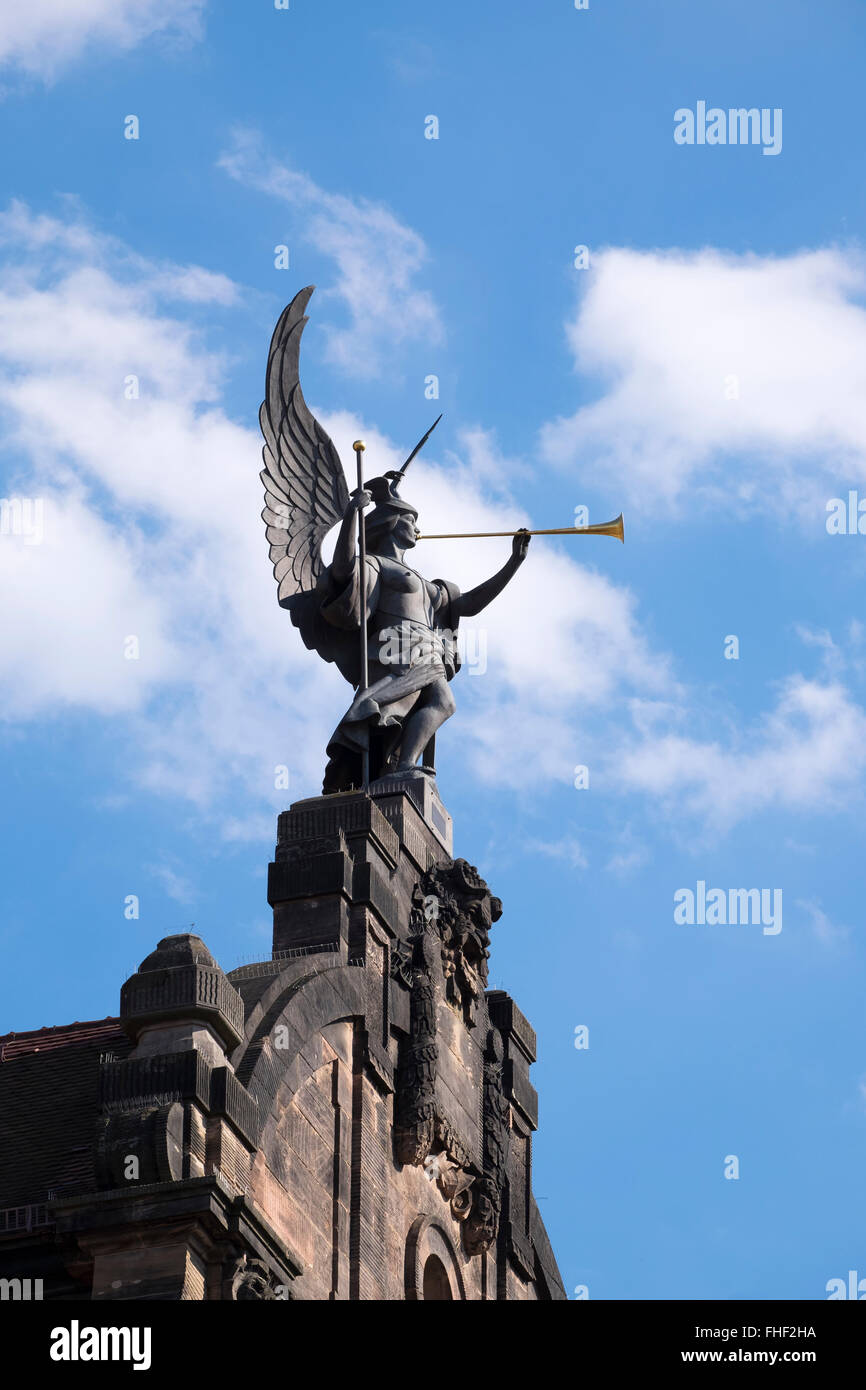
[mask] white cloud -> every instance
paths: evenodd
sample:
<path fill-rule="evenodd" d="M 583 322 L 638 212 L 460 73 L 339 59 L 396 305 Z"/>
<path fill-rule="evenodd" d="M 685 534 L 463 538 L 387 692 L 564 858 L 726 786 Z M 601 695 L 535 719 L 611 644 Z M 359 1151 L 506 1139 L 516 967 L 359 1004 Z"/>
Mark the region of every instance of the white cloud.
<path fill-rule="evenodd" d="M 813 934 L 824 946 L 836 946 L 847 940 L 850 935 L 849 927 L 834 924 L 817 900 L 797 900 L 797 906 L 803 909 L 810 918 Z"/>
<path fill-rule="evenodd" d="M 617 834 L 616 847 L 605 866 L 606 870 L 624 878 L 650 863 L 650 854 L 648 846 L 636 837 L 630 824 L 626 823 Z"/>
<path fill-rule="evenodd" d="M 403 28 L 395 32 L 390 30 L 374 31 L 370 36 L 380 44 L 386 66 L 400 82 L 414 85 L 435 80 L 441 73 L 434 49 L 431 45 L 408 34 Z"/>
<path fill-rule="evenodd" d="M 244 131 L 236 132 L 231 148 L 221 156 L 218 164 L 240 183 L 281 200 L 295 212 L 294 234 L 308 241 L 336 263 L 338 275 L 334 287 L 320 291 L 320 301 L 332 296 L 341 300 L 349 312 L 349 327 L 326 330 L 329 359 L 344 371 L 363 377 L 375 376 L 384 358 L 407 343 L 419 341 L 433 345 L 441 341 L 442 330 L 437 307 L 428 291 L 416 287 L 416 278 L 429 256 L 422 238 L 382 204 L 367 199 L 330 193 L 318 186 L 308 175 L 264 154 L 258 136 Z"/>
<path fill-rule="evenodd" d="M 798 510 L 823 523 L 825 502 L 842 483 L 866 480 L 866 306 L 866 264 L 860 253 L 841 249 L 807 251 L 781 258 L 729 254 L 714 250 L 651 252 L 611 249 L 598 253 L 567 331 L 577 370 L 602 382 L 603 395 L 543 429 L 542 446 L 547 459 L 568 466 L 579 464 L 582 476 L 616 475 L 645 516 L 681 502 L 727 509 L 747 505 L 771 512 Z"/>
<path fill-rule="evenodd" d="M 167 299 L 197 303 L 235 304 L 238 298 L 238 287 L 225 275 L 194 265 L 182 266 L 141 256 L 117 237 L 94 229 L 88 222 L 85 211 L 76 197 L 67 194 L 59 198 L 66 214 L 62 219 L 45 214 L 35 214 L 22 200 L 14 199 L 0 215 L 0 244 L 6 257 L 7 275 L 14 284 L 13 267 L 20 262 L 22 268 L 22 282 L 31 282 L 36 252 L 43 251 L 59 261 L 62 252 L 71 266 L 79 264 L 88 269 L 98 267 L 115 277 L 120 273 L 127 277 L 124 288 L 127 297 L 138 293 L 142 304 L 158 294 Z"/>
<path fill-rule="evenodd" d="M 866 761 L 866 714 L 843 685 L 810 680 L 798 675 L 784 681 L 774 708 L 744 734 L 735 728 L 725 729 L 725 740 L 703 741 L 666 730 L 662 721 L 656 730 L 646 723 L 637 737 L 617 750 L 615 775 L 623 789 L 643 791 L 683 821 L 697 819 L 720 831 L 769 807 L 799 811 L 837 809 L 861 789 Z"/>
<path fill-rule="evenodd" d="M 275 804 L 274 765 L 285 762 L 298 780 L 316 775 L 319 738 L 306 740 L 303 718 L 288 726 L 286 708 L 289 689 L 317 708 L 333 674 L 305 664 L 287 616 L 276 607 L 261 521 L 260 440 L 256 429 L 235 425 L 219 406 L 227 364 L 208 349 L 193 322 L 172 312 L 172 299 L 193 310 L 208 286 L 211 302 L 224 306 L 234 298 L 223 277 L 126 256 L 115 263 L 115 246 L 86 228 L 29 216 L 19 205 L 0 224 L 12 266 L 0 279 L 0 400 L 6 439 L 7 494 L 46 498 L 44 540 L 31 546 L 19 535 L 0 538 L 0 567 L 14 603 L 7 612 L 0 661 L 5 716 L 19 718 L 74 707 L 103 714 L 125 712 L 130 719 L 130 767 L 148 786 L 206 804 L 239 780 Z M 139 638 L 139 659 L 124 660 L 123 641 L 130 634 Z M 140 398 L 126 399 L 124 382 L 132 372 L 140 379 Z M 65 256 L 44 255 L 53 235 Z"/>
<path fill-rule="evenodd" d="M 133 711 L 161 683 L 180 672 L 182 656 L 165 631 L 161 605 L 138 578 L 140 534 L 124 536 L 87 505 L 79 488 L 64 492 L 51 491 L 42 497 L 44 516 L 42 543 L 30 545 L 22 536 L 0 536 L 0 587 L 4 595 L 4 629 L 0 652 L 0 682 L 3 692 L 3 716 L 6 720 L 54 712 L 65 706 L 84 706 L 103 714 Z M 140 659 L 126 659 L 124 642 L 132 635 L 139 641 Z"/>
<path fill-rule="evenodd" d="M 207 0 L 133 0 L 132 4 L 119 0 L 26 0 L 25 4 L 9 0 L 0 9 L 0 65 L 13 65 L 30 75 L 50 80 L 62 69 L 96 47 L 124 52 L 157 33 L 167 34 L 184 41 L 200 38 L 202 16 Z"/>
<path fill-rule="evenodd" d="M 525 846 L 528 851 L 538 853 L 546 857 L 565 862 L 570 868 L 581 869 L 588 867 L 588 860 L 579 839 L 572 835 L 566 835 L 555 841 L 547 841 L 536 839 L 525 840 Z"/>
<path fill-rule="evenodd" d="M 146 865 L 144 870 L 159 882 L 167 896 L 180 904 L 188 905 L 196 899 L 196 891 L 188 879 L 174 870 L 170 865 L 163 863 Z"/>
<path fill-rule="evenodd" d="M 845 653 L 826 629 L 817 629 L 805 624 L 795 624 L 796 634 L 805 646 L 815 649 L 820 655 L 822 671 L 826 677 L 840 678 L 848 663 Z"/>

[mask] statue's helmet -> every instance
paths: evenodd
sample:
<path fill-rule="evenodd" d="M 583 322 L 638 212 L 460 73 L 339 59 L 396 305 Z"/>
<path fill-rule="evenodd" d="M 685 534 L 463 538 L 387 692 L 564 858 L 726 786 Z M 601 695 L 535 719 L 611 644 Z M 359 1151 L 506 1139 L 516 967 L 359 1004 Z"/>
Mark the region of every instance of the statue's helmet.
<path fill-rule="evenodd" d="M 376 537 L 389 533 L 403 515 L 417 520 L 418 513 L 417 508 L 399 496 L 397 489 L 400 479 L 397 474 L 392 473 L 370 479 L 364 486 L 372 495 L 374 507 L 365 517 L 365 528 L 368 542 L 375 542 Z"/>

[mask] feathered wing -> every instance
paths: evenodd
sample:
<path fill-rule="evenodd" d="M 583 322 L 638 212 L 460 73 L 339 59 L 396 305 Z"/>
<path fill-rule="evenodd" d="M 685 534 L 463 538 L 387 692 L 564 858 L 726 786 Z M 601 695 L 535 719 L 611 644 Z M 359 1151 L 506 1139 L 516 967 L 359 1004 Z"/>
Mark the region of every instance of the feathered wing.
<path fill-rule="evenodd" d="M 305 310 L 315 286 L 301 290 L 283 312 L 275 328 L 269 352 L 265 396 L 259 416 L 264 440 L 262 477 L 266 503 L 263 513 L 280 606 L 293 608 L 292 598 L 314 589 L 323 568 L 321 549 L 324 536 L 343 516 L 349 499 L 343 467 L 334 444 L 306 405 L 299 381 L 300 340 L 307 320 Z"/>

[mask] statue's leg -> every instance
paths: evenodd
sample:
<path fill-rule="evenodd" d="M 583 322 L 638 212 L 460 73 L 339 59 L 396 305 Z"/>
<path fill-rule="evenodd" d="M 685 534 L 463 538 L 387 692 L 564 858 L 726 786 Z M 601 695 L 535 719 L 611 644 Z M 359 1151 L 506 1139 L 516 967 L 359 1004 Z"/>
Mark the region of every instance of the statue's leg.
<path fill-rule="evenodd" d="M 377 731 L 371 736 L 370 745 L 370 775 L 373 780 L 383 775 L 387 769 L 393 755 L 399 756 L 399 742 L 402 731 L 402 725 L 393 725 Z"/>
<path fill-rule="evenodd" d="M 435 773 L 435 733 L 425 746 L 422 753 L 422 766 Z"/>
<path fill-rule="evenodd" d="M 442 677 L 425 687 L 414 709 L 404 722 L 399 759 L 399 770 L 405 770 L 415 766 L 422 751 L 441 725 L 454 713 L 456 705 L 447 680 Z"/>

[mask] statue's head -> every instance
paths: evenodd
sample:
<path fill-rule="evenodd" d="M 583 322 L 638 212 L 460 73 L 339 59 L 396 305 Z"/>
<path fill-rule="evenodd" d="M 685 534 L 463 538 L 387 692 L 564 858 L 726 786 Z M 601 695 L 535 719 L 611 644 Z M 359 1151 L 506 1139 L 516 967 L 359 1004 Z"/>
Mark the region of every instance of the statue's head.
<path fill-rule="evenodd" d="M 416 525 L 418 513 L 416 508 L 398 495 L 397 488 L 398 480 L 394 474 L 370 479 L 365 485 L 372 495 L 375 506 L 365 517 L 366 544 L 370 553 L 375 553 L 385 538 L 391 536 L 401 551 L 415 546 L 417 537 Z"/>

